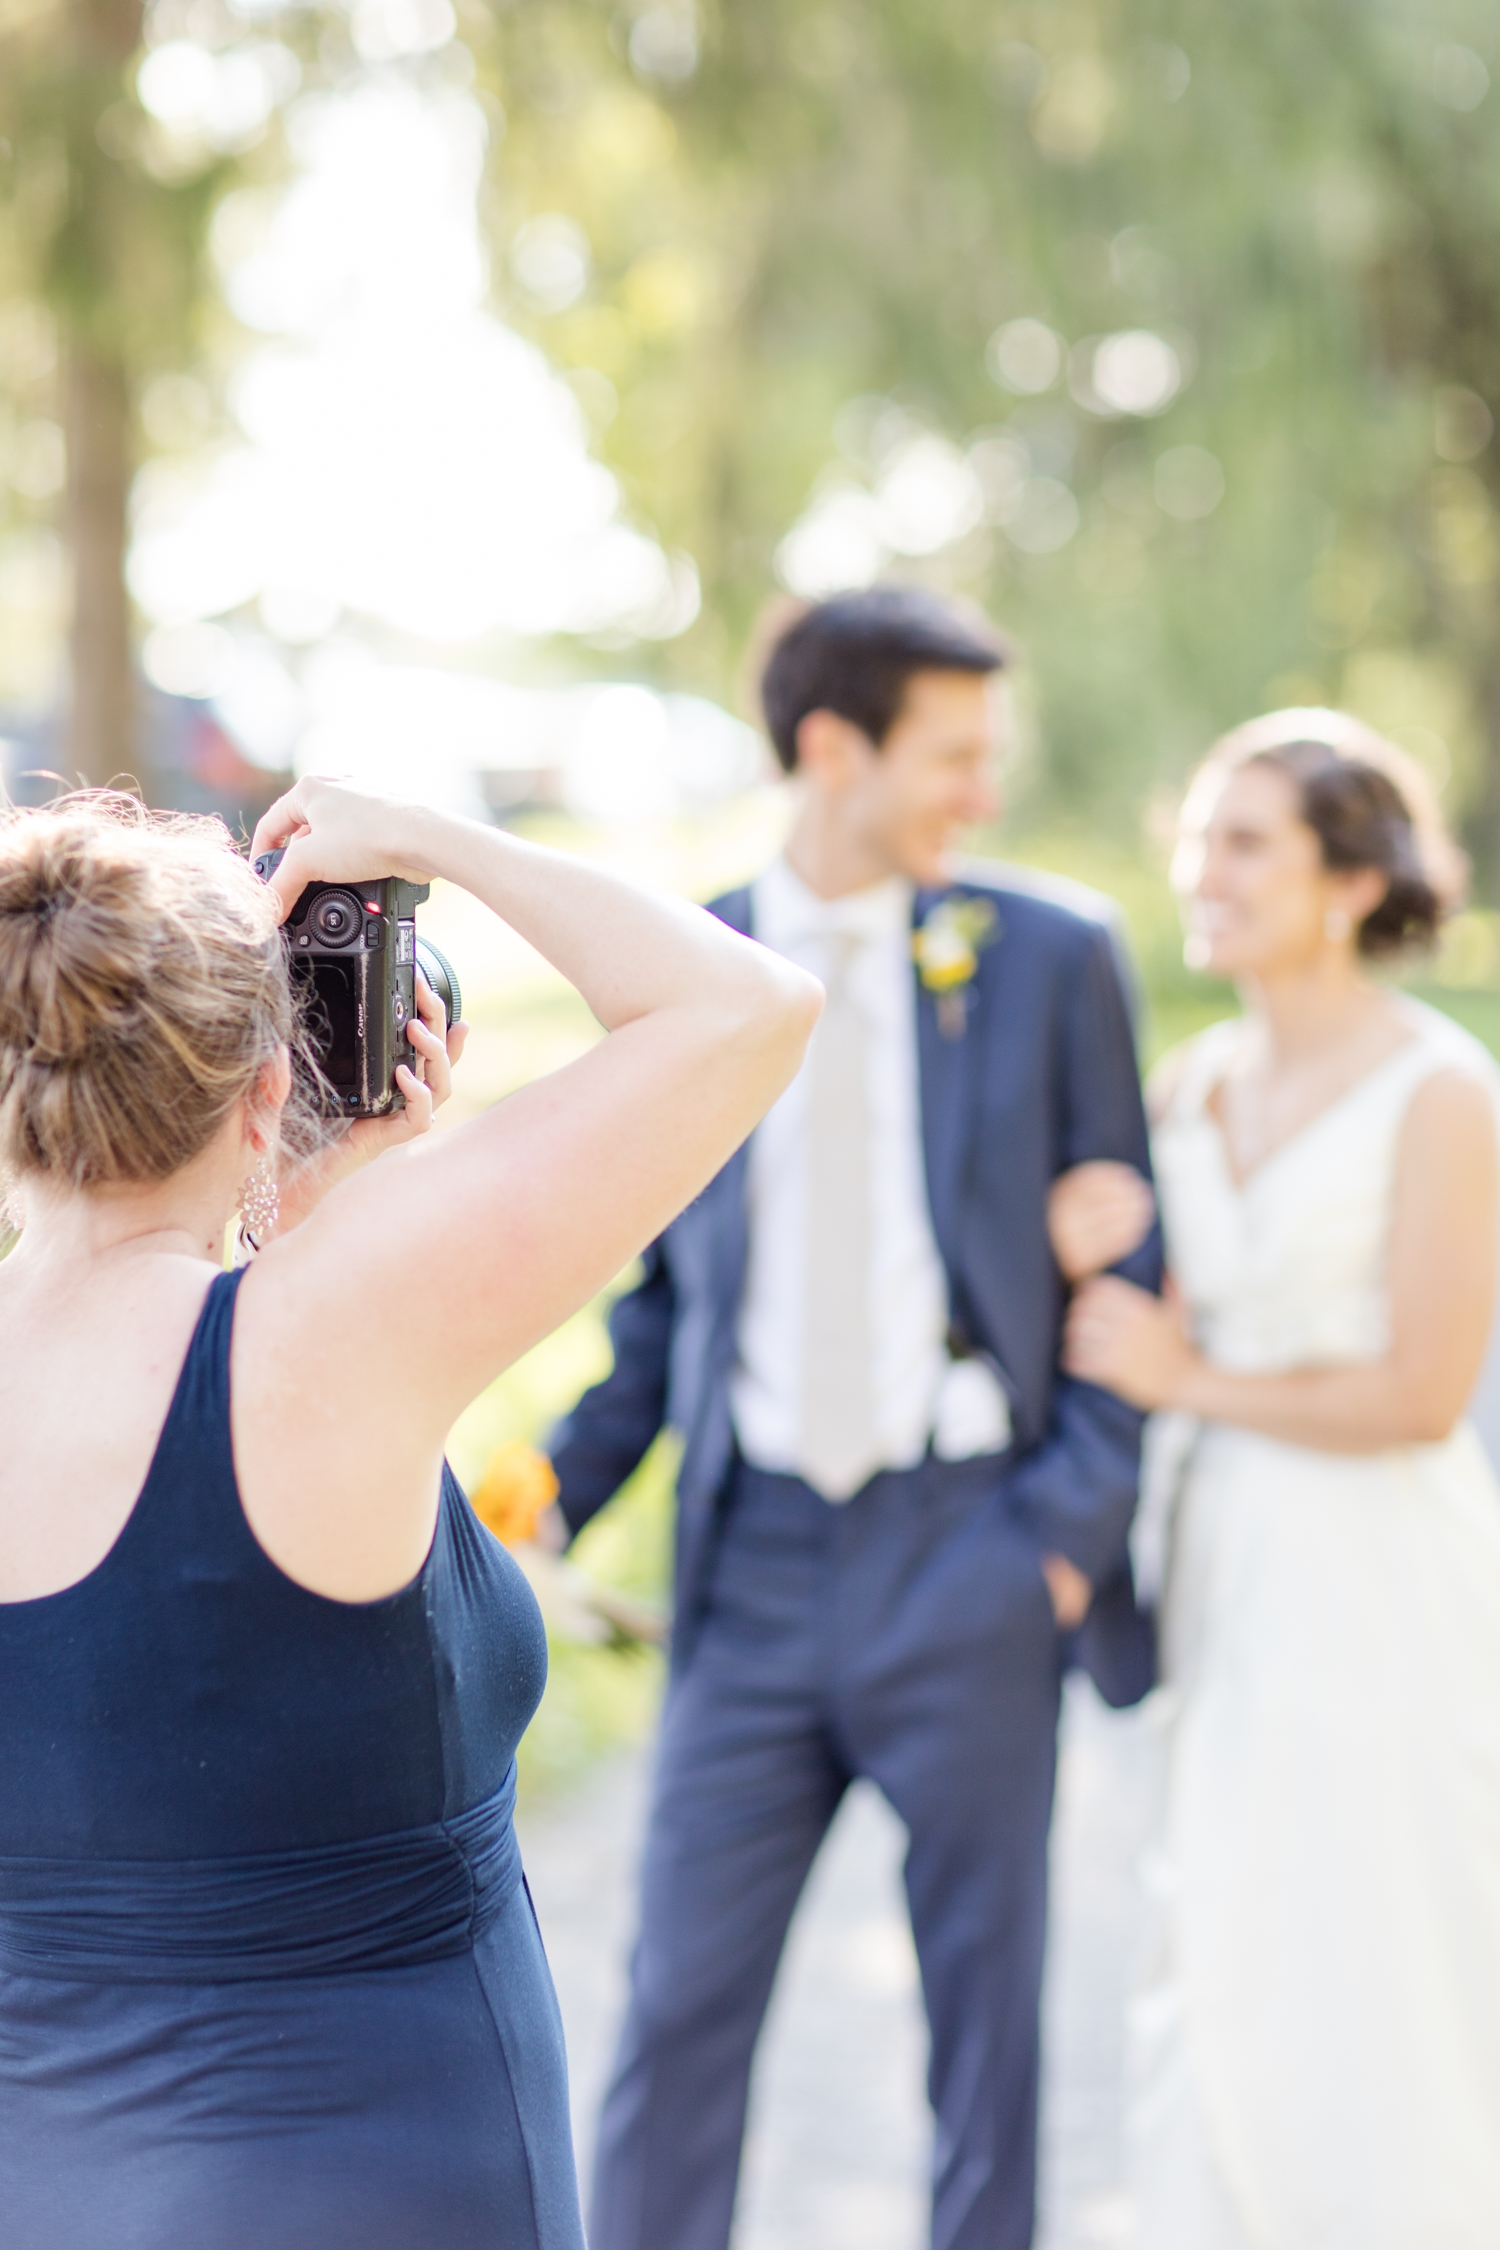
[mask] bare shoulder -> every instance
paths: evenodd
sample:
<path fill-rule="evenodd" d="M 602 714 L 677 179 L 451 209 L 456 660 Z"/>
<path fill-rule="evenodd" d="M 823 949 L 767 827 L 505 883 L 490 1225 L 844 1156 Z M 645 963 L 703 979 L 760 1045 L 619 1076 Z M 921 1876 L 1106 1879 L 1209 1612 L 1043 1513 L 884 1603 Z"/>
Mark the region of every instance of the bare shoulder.
<path fill-rule="evenodd" d="M 1402 1121 L 1396 1156 L 1391 1253 L 1393 1300 L 1397 1313 L 1416 1304 L 1429 1327 L 1448 1318 L 1453 1307 L 1463 1305 L 1461 1278 L 1467 1274 L 1482 1297 L 1486 1328 L 1495 1275 L 1495 1247 L 1500 1216 L 1500 1141 L 1494 1091 L 1486 1073 L 1461 1054 L 1425 1074 L 1414 1091 Z"/>
<path fill-rule="evenodd" d="M 1424 1075 L 1413 1092 L 1401 1124 L 1396 1161 L 1397 1202 L 1429 1242 L 1434 1228 L 1450 1225 L 1490 1235 L 1493 1223 L 1483 1215 L 1492 1211 L 1500 1181 L 1500 1114 L 1497 1110 L 1497 1079 L 1484 1052 L 1472 1056 L 1460 1050 Z"/>
<path fill-rule="evenodd" d="M 1465 1057 L 1456 1057 L 1425 1076 L 1414 1091 L 1403 1123 L 1402 1157 L 1422 1164 L 1432 1160 L 1477 1160 L 1493 1167 L 1497 1161 L 1497 1116 L 1495 1086 Z"/>

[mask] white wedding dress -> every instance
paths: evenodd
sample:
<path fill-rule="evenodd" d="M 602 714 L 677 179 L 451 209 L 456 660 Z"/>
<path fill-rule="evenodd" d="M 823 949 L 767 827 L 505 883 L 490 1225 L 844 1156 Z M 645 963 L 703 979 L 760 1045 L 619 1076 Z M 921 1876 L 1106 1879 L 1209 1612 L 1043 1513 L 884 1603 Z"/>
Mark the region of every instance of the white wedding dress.
<path fill-rule="evenodd" d="M 1158 1416 L 1151 1445 L 1175 1492 L 1163 1540 L 1164 1810 L 1149 1868 L 1151 1955 L 1133 2017 L 1139 2250 L 1496 2250 L 1500 2243 L 1500 1484 L 1467 1422 L 1446 1441 L 1347 1457 L 1304 1449 L 1217 1424 L 1196 1429 Z M 1385 1262 L 1399 1129 L 1414 1091 L 1431 1072 L 1456 1064 L 1496 1083 L 1490 1058 L 1445 1019 L 1410 1003 L 1413 1039 L 1237 1186 L 1209 1102 L 1238 1028 L 1222 1024 L 1196 1042 L 1154 1144 L 1169 1257 L 1203 1349 L 1223 1367 L 1266 1371 L 1376 1357 L 1387 1341 Z"/>

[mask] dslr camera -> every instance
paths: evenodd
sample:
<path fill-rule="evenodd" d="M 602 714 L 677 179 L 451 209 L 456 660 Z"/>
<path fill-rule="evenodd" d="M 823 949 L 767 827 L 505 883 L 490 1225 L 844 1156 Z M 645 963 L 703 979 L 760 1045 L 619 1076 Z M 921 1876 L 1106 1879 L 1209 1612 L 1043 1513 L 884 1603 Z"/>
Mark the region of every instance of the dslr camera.
<path fill-rule="evenodd" d="M 382 1116 L 405 1105 L 395 1081 L 396 1065 L 415 1060 L 405 1029 L 416 1011 L 415 974 L 418 968 L 443 1004 L 448 1027 L 460 1016 L 462 1003 L 457 973 L 438 949 L 416 935 L 415 908 L 429 897 L 431 887 L 387 878 L 363 882 L 307 885 L 281 928 L 294 985 L 298 991 L 322 1076 L 317 1092 L 326 1112 L 357 1119 Z M 281 850 L 262 854 L 252 862 L 256 873 L 267 881 L 285 856 Z"/>

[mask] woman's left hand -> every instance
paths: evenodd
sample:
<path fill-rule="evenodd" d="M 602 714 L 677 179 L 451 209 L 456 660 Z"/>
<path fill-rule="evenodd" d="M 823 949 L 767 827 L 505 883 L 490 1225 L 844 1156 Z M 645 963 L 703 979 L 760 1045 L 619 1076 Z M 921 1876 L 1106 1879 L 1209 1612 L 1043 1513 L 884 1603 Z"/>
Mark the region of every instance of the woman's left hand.
<path fill-rule="evenodd" d="M 418 970 L 415 981 L 416 1013 L 406 1027 L 415 1062 L 397 1065 L 396 1078 L 406 1105 L 383 1116 L 356 1121 L 334 1142 L 300 1165 L 290 1166 L 279 1176 L 280 1210 L 275 1233 L 283 1235 L 307 1217 L 333 1186 L 388 1150 L 426 1134 L 431 1128 L 435 1112 L 451 1097 L 454 1068 L 461 1058 L 470 1027 L 461 1020 L 445 1031 L 444 1005 Z"/>
<path fill-rule="evenodd" d="M 1139 1409 L 1150 1410 L 1180 1404 L 1182 1391 L 1198 1361 L 1185 1330 L 1182 1304 L 1171 1289 L 1161 1298 L 1108 1274 L 1085 1283 L 1074 1295 L 1065 1327 L 1063 1365 L 1067 1373 L 1111 1390 Z"/>
<path fill-rule="evenodd" d="M 361 1120 L 352 1125 L 346 1140 L 356 1149 L 361 1164 L 391 1148 L 423 1135 L 431 1128 L 435 1111 L 450 1098 L 453 1088 L 453 1068 L 460 1061 L 470 1027 L 461 1020 L 445 1031 L 444 1005 L 418 969 L 415 975 L 416 1016 L 407 1023 L 407 1037 L 417 1056 L 414 1065 L 398 1064 L 395 1078 L 405 1098 L 405 1107 L 381 1117 Z"/>

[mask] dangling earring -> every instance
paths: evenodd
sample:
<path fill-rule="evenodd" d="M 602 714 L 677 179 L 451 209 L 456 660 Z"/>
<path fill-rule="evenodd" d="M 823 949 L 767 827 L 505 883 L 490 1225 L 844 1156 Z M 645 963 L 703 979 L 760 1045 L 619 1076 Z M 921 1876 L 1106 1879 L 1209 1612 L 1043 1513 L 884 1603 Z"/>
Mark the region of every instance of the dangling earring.
<path fill-rule="evenodd" d="M 279 1189 L 269 1159 L 262 1157 L 243 1184 L 239 1201 L 239 1213 L 243 1232 L 255 1250 L 274 1231 L 279 1215 Z"/>
<path fill-rule="evenodd" d="M 1325 914 L 1324 929 L 1326 939 L 1332 943 L 1342 943 L 1348 939 L 1353 927 L 1351 917 L 1345 910 L 1335 907 L 1330 907 Z"/>

